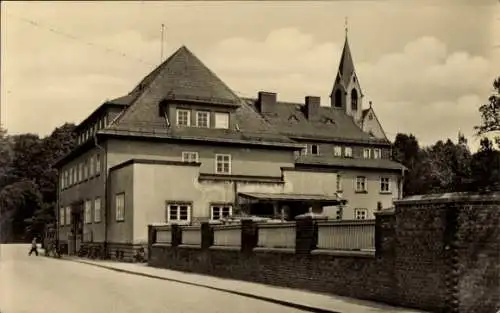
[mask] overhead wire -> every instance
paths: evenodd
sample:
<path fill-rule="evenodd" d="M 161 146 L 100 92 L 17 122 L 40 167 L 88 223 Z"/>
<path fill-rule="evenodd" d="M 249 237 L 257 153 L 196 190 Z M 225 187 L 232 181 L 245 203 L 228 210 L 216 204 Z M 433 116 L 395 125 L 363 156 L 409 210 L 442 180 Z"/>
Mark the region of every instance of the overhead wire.
<path fill-rule="evenodd" d="M 65 31 L 59 29 L 52 26 L 46 25 L 37 21 L 28 18 L 17 16 L 9 13 L 5 13 L 9 16 L 24 22 L 31 26 L 36 27 L 47 30 L 53 33 L 76 41 L 87 45 L 93 47 L 99 48 L 108 53 L 112 53 L 120 56 L 126 58 L 140 62 L 148 65 L 155 66 L 158 65 L 151 62 L 147 61 L 140 58 L 129 55 L 124 52 L 107 46 L 94 43 L 78 37 Z"/>

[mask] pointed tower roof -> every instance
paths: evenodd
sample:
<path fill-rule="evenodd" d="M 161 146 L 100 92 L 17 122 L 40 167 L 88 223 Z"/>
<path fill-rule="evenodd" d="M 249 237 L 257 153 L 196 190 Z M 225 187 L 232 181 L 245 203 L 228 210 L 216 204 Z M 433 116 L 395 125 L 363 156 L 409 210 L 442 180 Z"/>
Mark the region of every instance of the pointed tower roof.
<path fill-rule="evenodd" d="M 346 35 L 344 45 L 339 66 L 337 76 L 340 76 L 341 81 L 345 88 L 347 86 L 352 75 L 355 71 L 354 64 L 348 40 L 348 37 L 346 33 Z"/>

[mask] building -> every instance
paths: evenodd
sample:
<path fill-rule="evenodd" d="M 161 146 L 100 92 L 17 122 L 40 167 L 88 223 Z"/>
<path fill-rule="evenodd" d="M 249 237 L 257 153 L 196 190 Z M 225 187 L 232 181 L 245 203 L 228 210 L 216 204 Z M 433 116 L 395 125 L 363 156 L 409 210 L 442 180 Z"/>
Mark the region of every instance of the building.
<path fill-rule="evenodd" d="M 274 93 L 259 92 L 258 99 L 241 99 L 191 52 L 183 46 L 141 81 L 129 94 L 102 104 L 76 128 L 78 146 L 54 165 L 59 169 L 60 179 L 58 194 L 58 239 L 71 253 L 79 250 L 82 244 L 103 246 L 112 255 L 117 252 L 130 253 L 147 242 L 147 225 L 154 223 L 192 223 L 214 220 L 233 214 L 248 214 L 290 219 L 309 210 L 325 213 L 334 218 L 371 218 L 374 211 L 392 204 L 392 199 L 400 197 L 402 166 L 390 160 L 390 146 L 372 108 L 362 111 L 362 94 L 356 76 L 347 40 L 332 95 L 332 107 L 320 107 L 320 98 L 307 96 L 304 104 L 278 102 Z M 343 210 L 338 210 L 344 203 L 338 192 L 348 201 Z"/>

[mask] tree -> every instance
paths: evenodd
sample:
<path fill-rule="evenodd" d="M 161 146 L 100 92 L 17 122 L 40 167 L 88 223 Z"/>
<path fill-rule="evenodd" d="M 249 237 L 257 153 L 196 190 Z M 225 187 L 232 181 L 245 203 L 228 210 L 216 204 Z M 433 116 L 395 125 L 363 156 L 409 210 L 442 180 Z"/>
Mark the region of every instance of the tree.
<path fill-rule="evenodd" d="M 493 150 L 493 143 L 487 138 L 483 138 L 481 141 L 481 145 L 479 151 L 473 155 L 471 162 L 471 190 L 478 191 L 491 191 L 500 190 L 500 151 Z"/>
<path fill-rule="evenodd" d="M 408 171 L 405 176 L 403 186 L 403 195 L 405 196 L 426 193 L 427 189 L 425 178 L 429 176 L 429 170 L 428 165 L 422 161 L 426 158 L 426 154 L 420 147 L 418 141 L 415 136 L 411 134 L 409 135 L 397 133 L 393 147 L 393 159 L 399 162 L 408 168 Z"/>
<path fill-rule="evenodd" d="M 477 130 L 477 135 L 484 135 L 493 133 L 500 132 L 500 77 L 497 77 L 493 83 L 493 94 L 488 98 L 489 102 L 480 106 L 479 111 L 481 116 L 482 124 L 475 127 L 476 132 Z M 495 138 L 498 147 L 500 148 L 500 135 Z"/>

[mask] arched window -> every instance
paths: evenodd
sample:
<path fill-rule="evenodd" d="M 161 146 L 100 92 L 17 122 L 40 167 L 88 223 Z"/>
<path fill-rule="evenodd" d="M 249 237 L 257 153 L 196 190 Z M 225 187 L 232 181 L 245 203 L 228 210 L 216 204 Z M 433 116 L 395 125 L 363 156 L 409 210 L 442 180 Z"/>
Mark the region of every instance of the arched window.
<path fill-rule="evenodd" d="M 342 107 L 342 97 L 341 90 L 339 89 L 337 89 L 335 93 L 335 107 Z"/>
<path fill-rule="evenodd" d="M 352 89 L 351 94 L 351 108 L 354 112 L 355 111 L 358 109 L 358 94 L 356 89 Z"/>

